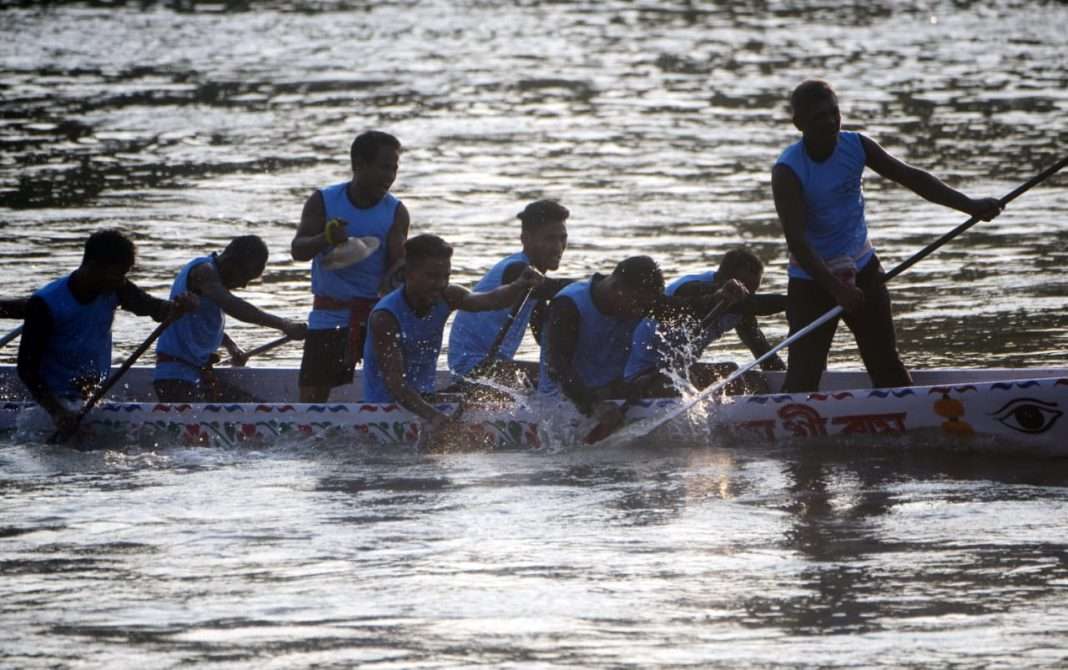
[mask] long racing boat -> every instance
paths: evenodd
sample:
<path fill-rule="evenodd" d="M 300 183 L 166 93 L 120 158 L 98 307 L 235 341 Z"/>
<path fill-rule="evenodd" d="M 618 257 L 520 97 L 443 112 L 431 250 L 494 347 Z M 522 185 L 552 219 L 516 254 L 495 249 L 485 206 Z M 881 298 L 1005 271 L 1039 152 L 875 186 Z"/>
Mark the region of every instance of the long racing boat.
<path fill-rule="evenodd" d="M 912 444 L 988 449 L 1068 456 L 1068 368 L 1035 368 L 1027 369 L 945 369 L 913 371 L 915 386 L 872 390 L 866 373 L 855 371 L 826 371 L 819 393 L 781 394 L 782 373 L 767 373 L 770 394 L 710 398 L 683 412 L 686 398 L 646 399 L 630 406 L 623 434 L 641 434 L 641 427 L 677 413 L 654 433 L 691 441 L 710 440 L 719 443 L 801 443 L 814 440 L 861 444 L 894 440 Z M 263 400 L 256 403 L 157 403 L 151 385 L 152 367 L 133 367 L 84 421 L 80 442 L 94 446 L 139 444 L 156 445 L 253 446 L 289 440 L 333 440 L 379 446 L 416 446 L 428 437 L 421 421 L 399 405 L 363 403 L 359 377 L 353 384 L 335 390 L 329 403 L 299 404 L 296 368 L 221 368 L 219 377 Z M 535 396 L 518 396 L 511 402 L 463 408 L 464 444 L 499 449 L 539 448 L 551 444 L 577 444 L 592 426 L 568 404 Z M 51 432 L 49 419 L 27 396 L 12 366 L 0 366 L 0 432 L 28 439 Z M 442 403 L 443 411 L 456 411 L 454 404 Z"/>

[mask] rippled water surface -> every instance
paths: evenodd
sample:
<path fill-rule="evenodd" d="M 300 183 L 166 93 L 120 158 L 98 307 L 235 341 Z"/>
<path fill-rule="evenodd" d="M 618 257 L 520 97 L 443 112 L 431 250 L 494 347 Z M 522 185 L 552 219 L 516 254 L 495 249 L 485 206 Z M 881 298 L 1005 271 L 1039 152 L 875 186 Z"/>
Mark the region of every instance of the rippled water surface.
<path fill-rule="evenodd" d="M 639 252 L 655 255 L 669 277 L 714 266 L 726 246 L 745 242 L 767 263 L 766 290 L 784 290 L 786 254 L 770 197 L 769 166 L 795 135 L 784 108 L 789 89 L 808 76 L 827 77 L 840 91 L 845 123 L 973 196 L 1001 196 L 1068 151 L 1068 6 L 1059 2 L 300 2 L 220 2 L 4 4 L 0 19 L 0 295 L 20 296 L 75 267 L 86 234 L 102 226 L 121 226 L 139 242 L 135 281 L 161 295 L 182 263 L 248 231 L 264 236 L 273 251 L 268 272 L 243 295 L 275 312 L 301 319 L 309 307 L 308 268 L 289 259 L 288 248 L 304 199 L 316 187 L 348 178 L 348 146 L 355 133 L 374 126 L 397 134 L 406 147 L 395 192 L 410 208 L 413 232 L 435 232 L 455 244 L 455 281 L 469 285 L 518 243 L 514 214 L 530 199 L 556 196 L 571 209 L 571 244 L 559 273 L 577 277 Z M 159 450 L 84 454 L 0 441 L 0 665 L 7 667 L 705 667 L 1064 667 L 1068 655 L 1068 464 L 865 445 L 812 450 L 725 447 L 708 444 L 644 444 L 613 450 L 559 449 L 541 453 L 426 455 L 280 445 L 264 451 Z M 893 294 L 903 357 L 912 367 L 1064 365 L 1068 321 L 1068 176 L 1061 175 L 1021 197 L 994 223 L 983 223 L 894 281 Z M 889 268 L 965 218 L 870 174 L 865 184 L 873 240 Z M 117 356 L 129 352 L 152 326 L 120 314 L 116 324 Z M 857 365 L 850 339 L 840 334 L 831 364 Z M 234 323 L 234 339 L 252 346 L 274 335 Z M 745 360 L 745 348 L 728 336 L 715 355 Z M 768 318 L 763 327 L 773 341 L 786 335 L 785 321 Z M 297 364 L 296 346 L 260 363 Z"/>

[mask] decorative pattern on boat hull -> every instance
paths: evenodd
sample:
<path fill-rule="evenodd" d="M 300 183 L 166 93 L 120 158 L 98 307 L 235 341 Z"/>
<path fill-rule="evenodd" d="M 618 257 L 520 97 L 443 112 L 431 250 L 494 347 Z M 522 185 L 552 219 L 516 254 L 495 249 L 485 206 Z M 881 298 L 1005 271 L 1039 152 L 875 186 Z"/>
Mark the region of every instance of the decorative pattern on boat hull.
<path fill-rule="evenodd" d="M 1048 378 L 893 389 L 738 397 L 703 406 L 700 413 L 678 418 L 660 430 L 687 438 L 730 439 L 744 443 L 789 441 L 837 436 L 857 437 L 918 433 L 965 445 L 983 436 L 988 444 L 1068 455 L 1068 378 Z M 420 420 L 395 404 L 340 403 L 328 404 L 214 404 L 104 403 L 90 415 L 85 424 L 90 440 L 123 444 L 172 444 L 233 447 L 263 446 L 282 441 L 321 440 L 389 447 L 412 447 L 420 444 L 425 432 Z M 577 435 L 586 420 L 572 413 L 555 411 L 538 414 L 527 408 L 506 411 L 468 410 L 462 443 L 480 448 L 513 449 L 541 447 L 546 435 Z M 678 407 L 678 399 L 657 399 L 638 402 L 628 414 L 628 421 L 638 421 Z M 21 401 L 0 403 L 0 429 L 13 429 L 19 412 L 41 410 Z M 455 408 L 444 403 L 438 408 L 449 413 Z"/>

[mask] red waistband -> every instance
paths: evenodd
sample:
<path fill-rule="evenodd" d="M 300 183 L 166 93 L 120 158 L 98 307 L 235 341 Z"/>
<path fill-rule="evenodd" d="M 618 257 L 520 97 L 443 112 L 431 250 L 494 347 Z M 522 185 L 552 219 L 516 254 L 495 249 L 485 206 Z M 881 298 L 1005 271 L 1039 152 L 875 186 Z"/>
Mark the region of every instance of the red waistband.
<path fill-rule="evenodd" d="M 374 307 L 378 300 L 377 298 L 356 298 L 344 300 L 328 296 L 315 295 L 313 301 L 313 309 L 336 310 L 346 309 L 354 311 L 364 311 L 368 312 Z"/>
<path fill-rule="evenodd" d="M 214 363 L 211 359 L 203 365 L 199 365 L 183 358 L 172 355 L 165 352 L 156 351 L 156 359 L 158 363 L 176 363 L 181 364 L 198 371 L 203 374 L 211 371 Z"/>

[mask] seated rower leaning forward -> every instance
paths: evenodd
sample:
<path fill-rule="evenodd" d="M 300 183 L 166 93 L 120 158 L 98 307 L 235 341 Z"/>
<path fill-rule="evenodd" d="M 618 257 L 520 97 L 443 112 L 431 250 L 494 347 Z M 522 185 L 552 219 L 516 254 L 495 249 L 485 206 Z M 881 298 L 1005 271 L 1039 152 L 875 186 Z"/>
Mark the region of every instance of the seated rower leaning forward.
<path fill-rule="evenodd" d="M 535 361 L 516 361 L 515 357 L 536 306 L 554 295 L 569 280 L 555 280 L 546 278 L 524 303 L 503 309 L 485 312 L 458 311 L 449 336 L 448 361 L 450 370 L 456 375 L 469 378 L 491 376 L 499 382 L 512 385 L 532 386 L 536 383 L 539 364 Z M 558 269 L 562 255 L 567 245 L 567 222 L 570 212 L 554 200 L 540 200 L 529 204 L 516 216 L 521 222 L 522 251 L 509 255 L 497 263 L 474 287 L 475 292 L 487 292 L 513 282 L 530 266 L 542 273 Z"/>
<path fill-rule="evenodd" d="M 682 309 L 709 310 L 710 296 L 683 298 L 663 296 L 664 280 L 660 269 L 654 260 L 646 256 L 635 256 L 620 262 L 608 277 L 596 273 L 590 279 L 573 283 L 560 290 L 550 303 L 548 321 L 543 334 L 538 389 L 540 393 L 552 396 L 564 395 L 583 414 L 592 415 L 605 425 L 617 425 L 623 418 L 622 410 L 610 399 L 635 398 L 641 394 L 643 383 L 625 380 L 624 374 L 635 330 L 643 318 L 654 314 L 658 319 L 672 318 Z"/>
<path fill-rule="evenodd" d="M 159 322 L 195 308 L 199 302 L 196 296 L 188 293 L 176 295 L 173 301 L 160 300 L 149 295 L 126 278 L 135 261 L 134 243 L 118 230 L 102 230 L 94 233 L 87 239 L 81 265 L 69 275 L 53 281 L 34 293 L 27 303 L 23 333 L 19 348 L 17 369 L 20 378 L 38 404 L 50 414 L 59 433 L 68 434 L 77 427 L 77 408 L 107 377 L 110 371 L 112 350 L 112 324 L 116 308 L 120 307 L 140 316 L 149 316 Z"/>
<path fill-rule="evenodd" d="M 431 429 L 436 430 L 453 425 L 454 419 L 437 410 L 426 398 L 435 392 L 436 369 L 446 321 L 453 310 L 478 311 L 497 310 L 514 303 L 530 288 L 539 284 L 543 277 L 529 265 L 513 282 L 484 293 L 473 293 L 460 286 L 449 284 L 453 248 L 438 236 L 423 234 L 406 241 L 405 284 L 382 298 L 373 310 L 364 355 L 364 398 L 366 402 L 381 403 L 396 402 L 431 424 Z"/>
<path fill-rule="evenodd" d="M 291 249 L 293 258 L 300 261 L 312 260 L 312 289 L 314 301 L 308 322 L 309 332 L 305 342 L 299 381 L 301 402 L 326 402 L 332 388 L 352 382 L 355 365 L 362 356 L 368 317 L 379 296 L 389 291 L 388 280 L 403 260 L 410 219 L 406 207 L 389 192 L 397 174 L 401 145 L 395 136 L 379 131 L 367 131 L 356 137 L 351 146 L 352 180 L 317 190 L 306 201 Z"/>
<path fill-rule="evenodd" d="M 210 368 L 218 360 L 217 349 L 224 345 L 235 360 L 242 363 L 244 354 L 224 331 L 226 314 L 241 321 L 279 330 L 292 339 L 303 339 L 307 325 L 269 314 L 233 294 L 231 289 L 242 288 L 262 274 L 268 259 L 268 248 L 259 236 L 249 235 L 236 238 L 230 242 L 222 253 L 199 257 L 186 264 L 175 279 L 171 291 L 172 297 L 188 292 L 199 296 L 199 307 L 193 312 L 184 315 L 165 330 L 158 341 L 154 385 L 157 396 L 161 402 L 200 402 L 204 401 L 255 402 L 256 398 L 247 392 L 219 381 Z"/>
<path fill-rule="evenodd" d="M 854 336 L 866 369 L 875 387 L 908 386 L 913 382 L 898 353 L 889 297 L 879 260 L 869 240 L 861 182 L 865 166 L 928 200 L 988 221 L 1000 213 L 1000 202 L 994 198 L 973 199 L 949 187 L 929 173 L 901 162 L 864 134 L 842 131 L 837 95 L 826 82 L 811 79 L 800 84 L 789 98 L 793 122 L 803 137 L 782 152 L 771 172 L 774 200 L 790 252 L 787 318 L 793 334 L 839 304 L 845 311 L 844 320 Z M 794 343 L 789 350 L 784 392 L 808 392 L 817 390 L 837 325 L 835 318 Z"/>
<path fill-rule="evenodd" d="M 638 383 L 645 379 L 642 397 L 663 397 L 679 395 L 672 378 L 685 378 L 698 390 L 709 386 L 738 369 L 735 363 L 700 363 L 699 359 L 707 348 L 732 328 L 756 358 L 771 348 L 755 317 L 779 313 L 785 310 L 785 295 L 756 294 L 763 277 L 763 264 L 750 250 L 736 247 L 725 254 L 717 270 L 683 276 L 668 284 L 665 293 L 669 296 L 686 297 L 712 295 L 715 313 L 686 309 L 675 319 L 660 321 L 651 318 L 643 319 L 635 331 L 624 375 L 627 380 Z M 767 392 L 767 382 L 758 372 L 737 379 L 726 389 L 728 393 Z M 763 370 L 783 370 L 786 366 L 778 356 L 772 356 L 761 365 Z"/>

